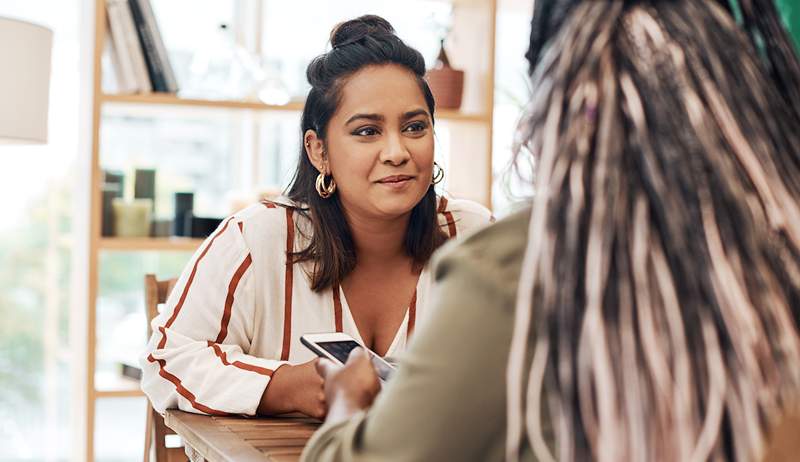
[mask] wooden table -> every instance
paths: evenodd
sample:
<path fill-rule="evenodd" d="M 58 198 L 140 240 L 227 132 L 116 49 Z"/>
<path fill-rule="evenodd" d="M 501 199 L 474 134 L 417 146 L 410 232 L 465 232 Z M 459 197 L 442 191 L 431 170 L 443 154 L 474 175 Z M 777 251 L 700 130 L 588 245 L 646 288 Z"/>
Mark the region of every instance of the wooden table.
<path fill-rule="evenodd" d="M 204 416 L 176 410 L 168 410 L 165 414 L 165 424 L 181 436 L 188 448 L 187 453 L 192 459 L 207 460 L 211 462 L 265 462 L 294 462 L 298 461 L 305 444 L 320 424 L 317 420 L 300 416 L 263 418 L 225 417 Z"/>

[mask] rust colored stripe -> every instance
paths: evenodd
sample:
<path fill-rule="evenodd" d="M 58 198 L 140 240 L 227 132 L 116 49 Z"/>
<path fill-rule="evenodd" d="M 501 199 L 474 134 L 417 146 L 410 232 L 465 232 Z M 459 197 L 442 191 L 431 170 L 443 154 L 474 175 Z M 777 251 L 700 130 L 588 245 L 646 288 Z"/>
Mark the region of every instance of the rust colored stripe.
<path fill-rule="evenodd" d="M 243 370 L 254 372 L 262 375 L 271 377 L 274 371 L 263 367 L 257 366 L 239 361 L 235 361 L 231 363 L 227 360 L 227 356 L 218 344 L 210 341 L 208 341 L 208 346 L 213 349 L 217 357 L 219 357 L 223 365 L 228 366 L 233 366 Z"/>
<path fill-rule="evenodd" d="M 445 197 L 441 197 L 439 203 L 438 210 L 437 208 L 437 213 L 441 213 L 445 212 L 447 205 L 447 200 Z"/>
<path fill-rule="evenodd" d="M 242 263 L 237 269 L 230 281 L 224 307 L 223 316 L 222 315 L 220 330 L 216 339 L 216 343 L 222 343 L 227 336 L 228 326 L 230 320 L 232 308 L 234 301 L 234 295 L 240 281 L 244 274 L 251 265 L 252 261 L 252 257 L 249 253 Z"/>
<path fill-rule="evenodd" d="M 293 266 L 291 253 L 293 252 L 294 242 L 293 208 L 286 208 L 287 231 L 286 252 L 285 287 L 284 288 L 285 293 L 284 314 L 283 341 L 281 359 L 285 361 L 289 358 L 291 335 L 292 307 L 293 275 Z"/>
<path fill-rule="evenodd" d="M 338 284 L 335 284 L 332 289 L 334 306 L 335 328 L 336 332 L 343 332 L 342 313 L 342 308 L 340 292 L 340 288 Z"/>
<path fill-rule="evenodd" d="M 415 288 L 408 310 L 409 310 L 408 318 L 407 333 L 407 338 L 410 337 L 413 332 L 415 327 L 416 308 L 417 296 L 417 292 Z"/>
<path fill-rule="evenodd" d="M 184 304 L 191 286 L 195 277 L 199 263 L 203 259 L 210 249 L 214 242 L 227 228 L 233 217 L 232 217 L 227 220 L 222 228 L 216 233 L 213 236 L 206 247 L 198 257 L 194 264 L 187 282 L 171 316 L 165 324 L 164 327 L 168 328 L 173 324 Z M 162 331 L 163 336 L 158 345 L 158 349 L 162 349 L 167 341 L 166 334 Z"/>
<path fill-rule="evenodd" d="M 447 222 L 449 233 L 450 238 L 452 238 L 456 237 L 457 233 L 455 222 L 454 218 L 451 212 L 447 211 L 444 214 Z"/>
<path fill-rule="evenodd" d="M 276 206 L 274 203 L 267 201 L 260 202 L 268 208 L 276 208 Z"/>
<path fill-rule="evenodd" d="M 202 404 L 197 402 L 195 395 L 183 386 L 180 379 L 166 370 L 166 361 L 162 359 L 155 359 L 152 354 L 147 357 L 150 362 L 157 362 L 159 365 L 159 375 L 172 383 L 176 387 L 176 391 L 189 401 L 194 408 L 200 411 L 211 415 L 224 416 L 230 415 L 229 413 L 211 408 Z"/>
<path fill-rule="evenodd" d="M 242 223 L 241 221 L 237 223 L 239 228 L 240 232 L 243 233 L 243 221 Z"/>

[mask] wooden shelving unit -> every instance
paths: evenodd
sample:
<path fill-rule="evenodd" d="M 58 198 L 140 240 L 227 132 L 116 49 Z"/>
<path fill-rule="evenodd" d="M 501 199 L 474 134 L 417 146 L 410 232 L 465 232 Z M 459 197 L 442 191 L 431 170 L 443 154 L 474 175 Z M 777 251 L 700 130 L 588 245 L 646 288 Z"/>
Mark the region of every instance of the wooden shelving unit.
<path fill-rule="evenodd" d="M 104 104 L 126 104 L 159 106 L 197 107 L 199 108 L 212 109 L 250 110 L 261 111 L 290 111 L 301 112 L 303 108 L 303 102 L 293 102 L 283 105 L 270 105 L 255 101 L 244 101 L 210 100 L 183 98 L 170 94 L 128 95 L 102 94 L 101 99 Z M 490 120 L 489 114 L 471 113 L 444 109 L 436 111 L 436 120 L 459 121 L 485 123 Z"/>
<path fill-rule="evenodd" d="M 101 237 L 101 208 L 102 160 L 101 131 L 104 107 L 126 112 L 126 106 L 139 106 L 155 111 L 168 111 L 175 108 L 193 108 L 224 111 L 302 112 L 303 101 L 294 101 L 284 105 L 270 105 L 255 101 L 210 100 L 183 98 L 170 94 L 122 95 L 105 93 L 102 87 L 102 56 L 106 35 L 105 0 L 95 0 L 93 95 L 91 130 L 91 177 L 90 224 L 87 322 L 86 429 L 85 452 L 87 461 L 94 461 L 95 425 L 95 411 L 97 400 L 111 398 L 140 398 L 144 396 L 136 380 L 96 373 L 97 335 L 97 303 L 99 291 L 100 254 L 111 252 L 192 252 L 198 248 L 203 240 L 186 238 L 123 238 Z M 455 7 L 453 32 L 460 33 L 459 49 L 447 49 L 451 60 L 467 72 L 464 111 L 436 110 L 436 119 L 447 122 L 450 130 L 450 167 L 446 173 L 449 179 L 449 191 L 455 195 L 474 199 L 489 206 L 491 201 L 492 166 L 491 162 L 494 85 L 494 46 L 497 0 L 451 0 Z M 484 49 L 486 53 L 475 53 Z"/>

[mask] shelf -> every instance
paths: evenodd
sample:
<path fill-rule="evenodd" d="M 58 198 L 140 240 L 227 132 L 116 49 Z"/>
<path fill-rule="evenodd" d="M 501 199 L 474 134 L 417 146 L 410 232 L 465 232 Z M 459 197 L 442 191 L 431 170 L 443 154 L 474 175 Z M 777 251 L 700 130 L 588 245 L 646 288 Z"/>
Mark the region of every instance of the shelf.
<path fill-rule="evenodd" d="M 146 396 L 142 390 L 137 388 L 138 389 L 120 390 L 95 390 L 95 398 L 119 398 L 142 397 Z"/>
<path fill-rule="evenodd" d="M 104 250 L 121 251 L 140 251 L 144 250 L 161 251 L 195 251 L 205 239 L 186 238 L 180 237 L 164 237 L 162 238 L 101 238 L 99 242 L 99 248 Z"/>
<path fill-rule="evenodd" d="M 95 396 L 99 398 L 103 397 L 108 398 L 136 397 L 145 396 L 140 386 L 140 381 L 112 373 L 97 372 L 95 375 Z"/>
<path fill-rule="evenodd" d="M 125 104 L 167 106 L 194 107 L 213 109 L 224 109 L 270 111 L 302 111 L 304 103 L 300 101 L 291 102 L 284 105 L 270 105 L 255 101 L 211 100 L 183 98 L 168 93 L 152 93 L 147 95 L 134 94 L 130 95 L 110 94 L 101 94 L 101 101 L 105 104 Z M 461 121 L 481 123 L 489 123 L 489 117 L 485 114 L 464 113 L 453 110 L 442 109 L 435 112 L 436 119 L 440 120 Z"/>
<path fill-rule="evenodd" d="M 110 94 L 104 94 L 100 97 L 103 103 L 176 106 L 183 106 L 226 109 L 278 111 L 302 111 L 303 107 L 303 102 L 293 102 L 283 105 L 270 105 L 255 101 L 210 100 L 183 98 L 178 97 L 172 94 L 164 93 L 152 93 L 147 95 L 134 94 L 130 95 Z"/>

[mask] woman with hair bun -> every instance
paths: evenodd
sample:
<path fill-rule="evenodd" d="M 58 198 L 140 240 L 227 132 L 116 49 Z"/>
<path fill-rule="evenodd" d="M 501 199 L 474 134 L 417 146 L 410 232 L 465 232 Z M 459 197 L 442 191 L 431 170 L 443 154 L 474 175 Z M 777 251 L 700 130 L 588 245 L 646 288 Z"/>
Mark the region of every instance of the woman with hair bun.
<path fill-rule="evenodd" d="M 200 248 L 179 279 L 162 313 L 152 322 L 153 334 L 141 362 L 143 369 L 142 387 L 157 411 L 173 408 L 207 414 L 273 414 L 299 412 L 322 419 L 327 411 L 320 377 L 314 367 L 314 355 L 299 343 L 299 336 L 311 332 L 344 331 L 384 357 L 401 354 L 414 330 L 426 317 L 432 278 L 427 266 L 432 253 L 448 239 L 490 221 L 489 211 L 475 203 L 438 197 L 434 187 L 445 173 L 434 163 L 434 100 L 424 79 L 425 63 L 419 52 L 405 44 L 386 20 L 376 16 L 365 16 L 340 24 L 331 32 L 331 50 L 311 61 L 306 74 L 311 87 L 302 115 L 298 168 L 285 196 L 255 205 L 230 216 Z"/>

